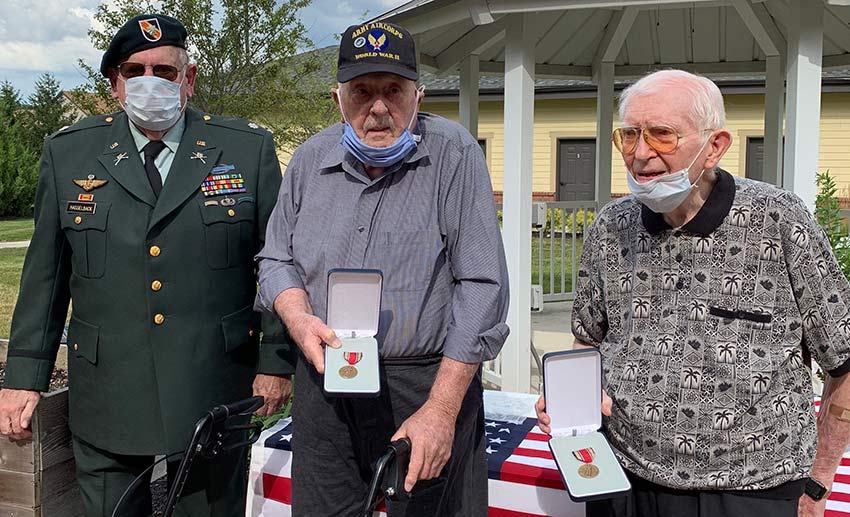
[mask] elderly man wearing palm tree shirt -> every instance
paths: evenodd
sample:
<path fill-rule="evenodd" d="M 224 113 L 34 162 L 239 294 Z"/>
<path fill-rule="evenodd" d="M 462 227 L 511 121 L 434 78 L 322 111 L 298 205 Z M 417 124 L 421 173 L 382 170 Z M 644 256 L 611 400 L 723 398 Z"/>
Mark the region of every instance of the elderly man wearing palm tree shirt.
<path fill-rule="evenodd" d="M 605 433 L 634 484 L 629 496 L 588 503 L 588 516 L 770 516 L 822 515 L 831 481 L 850 437 L 850 389 L 846 380 L 850 365 L 850 290 L 824 233 L 798 196 L 767 184 L 733 176 L 717 166 L 733 140 L 726 129 L 722 95 L 713 81 L 684 72 L 669 70 L 648 75 L 623 92 L 619 101 L 622 126 L 613 133 L 614 144 L 624 157 L 631 195 L 606 205 L 586 234 L 571 328 L 580 346 L 598 347 L 603 359 Z M 816 422 L 811 385 L 811 358 L 829 374 Z M 537 408 L 543 430 L 550 422 L 542 397 Z"/>

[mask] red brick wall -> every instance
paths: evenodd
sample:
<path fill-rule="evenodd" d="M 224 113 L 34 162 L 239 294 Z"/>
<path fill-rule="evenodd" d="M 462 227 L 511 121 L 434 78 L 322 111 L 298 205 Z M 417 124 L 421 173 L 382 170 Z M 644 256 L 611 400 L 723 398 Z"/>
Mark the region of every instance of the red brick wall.
<path fill-rule="evenodd" d="M 556 201 L 554 192 L 533 192 L 533 201 L 537 201 L 548 202 Z M 503 195 L 502 191 L 494 191 L 494 198 L 496 203 L 503 203 Z"/>
<path fill-rule="evenodd" d="M 548 202 L 552 202 L 556 201 L 555 196 L 555 192 L 540 192 L 536 191 L 532 193 L 533 195 L 533 201 Z M 494 198 L 496 203 L 503 203 L 503 195 L 502 191 L 494 191 Z M 612 200 L 627 195 L 626 193 L 612 193 Z M 850 206 L 850 198 L 846 198 L 847 206 Z M 842 207 L 845 207 L 844 200 L 842 200 Z"/>

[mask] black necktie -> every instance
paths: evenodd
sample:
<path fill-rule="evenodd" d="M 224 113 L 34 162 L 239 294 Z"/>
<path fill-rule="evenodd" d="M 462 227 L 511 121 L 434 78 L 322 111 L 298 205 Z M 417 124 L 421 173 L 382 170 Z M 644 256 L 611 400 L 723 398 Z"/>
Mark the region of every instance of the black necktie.
<path fill-rule="evenodd" d="M 144 167 L 154 194 L 158 197 L 162 189 L 162 181 L 161 176 L 154 162 L 159 153 L 167 146 L 161 141 L 151 141 L 142 148 L 145 158 Z"/>

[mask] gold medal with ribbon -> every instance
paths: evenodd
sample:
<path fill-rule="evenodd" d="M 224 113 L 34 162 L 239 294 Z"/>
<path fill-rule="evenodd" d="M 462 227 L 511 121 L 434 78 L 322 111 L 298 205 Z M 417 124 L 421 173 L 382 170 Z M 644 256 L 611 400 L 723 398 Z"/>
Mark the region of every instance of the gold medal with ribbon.
<path fill-rule="evenodd" d="M 592 462 L 595 457 L 595 451 L 591 447 L 578 450 L 572 451 L 573 456 L 579 461 L 583 463 L 578 470 L 579 475 L 584 478 L 595 478 L 599 473 L 599 468 L 592 463 Z"/>
<path fill-rule="evenodd" d="M 340 376 L 345 379 L 352 379 L 358 375 L 358 370 L 353 366 L 356 364 L 362 359 L 363 353 L 361 352 L 344 352 L 344 358 L 348 364 L 340 368 L 339 373 Z"/>

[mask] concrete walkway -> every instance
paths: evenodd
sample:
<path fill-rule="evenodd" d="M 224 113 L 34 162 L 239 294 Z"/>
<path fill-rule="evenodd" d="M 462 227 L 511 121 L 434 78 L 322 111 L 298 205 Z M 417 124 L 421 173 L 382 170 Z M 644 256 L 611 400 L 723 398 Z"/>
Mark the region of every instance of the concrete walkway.
<path fill-rule="evenodd" d="M 10 242 L 0 242 L 0 249 L 5 248 L 26 248 L 30 245 L 30 241 L 12 241 Z"/>
<path fill-rule="evenodd" d="M 549 352 L 571 349 L 574 340 L 570 327 L 572 302 L 550 302 L 542 304 L 541 311 L 531 312 L 532 342 L 534 347 L 540 357 Z M 532 358 L 531 393 L 537 393 L 539 382 L 539 371 L 536 363 Z"/>

